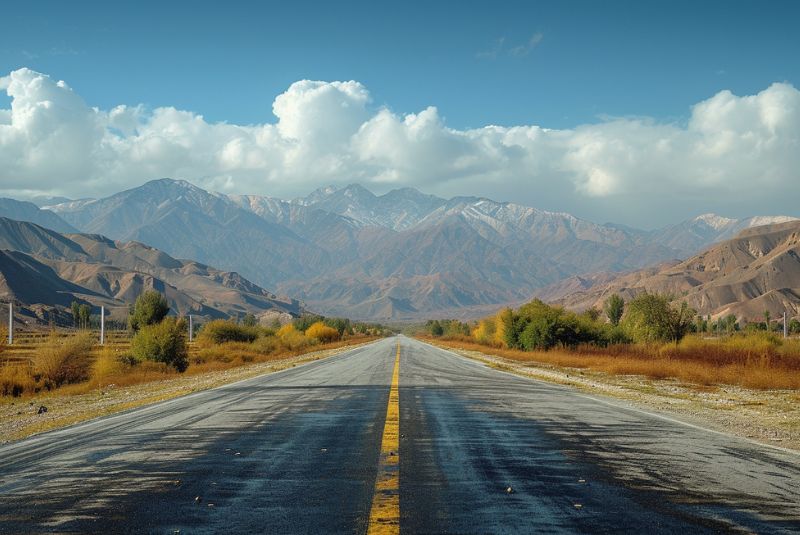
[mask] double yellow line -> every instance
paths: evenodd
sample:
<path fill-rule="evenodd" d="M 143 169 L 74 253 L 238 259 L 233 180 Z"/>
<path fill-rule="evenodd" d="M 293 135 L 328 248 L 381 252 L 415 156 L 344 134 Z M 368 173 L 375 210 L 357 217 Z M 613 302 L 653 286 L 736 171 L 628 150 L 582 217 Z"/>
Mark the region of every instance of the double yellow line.
<path fill-rule="evenodd" d="M 367 531 L 368 535 L 379 535 L 400 534 L 399 474 L 399 379 L 400 345 L 398 341 L 395 360 L 383 434 L 378 472 Z"/>

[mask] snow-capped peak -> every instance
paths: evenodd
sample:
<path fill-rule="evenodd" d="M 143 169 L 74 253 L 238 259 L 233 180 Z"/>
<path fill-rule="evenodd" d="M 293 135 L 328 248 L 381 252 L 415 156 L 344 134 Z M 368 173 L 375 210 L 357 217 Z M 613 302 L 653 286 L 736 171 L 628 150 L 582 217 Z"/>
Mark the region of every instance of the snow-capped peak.
<path fill-rule="evenodd" d="M 748 227 L 753 227 L 765 225 L 784 223 L 797 220 L 797 217 L 785 216 L 755 216 L 747 220 Z"/>
<path fill-rule="evenodd" d="M 696 217 L 692 220 L 695 222 L 701 222 L 717 230 L 721 230 L 736 222 L 737 220 L 711 213 L 707 213 Z"/>

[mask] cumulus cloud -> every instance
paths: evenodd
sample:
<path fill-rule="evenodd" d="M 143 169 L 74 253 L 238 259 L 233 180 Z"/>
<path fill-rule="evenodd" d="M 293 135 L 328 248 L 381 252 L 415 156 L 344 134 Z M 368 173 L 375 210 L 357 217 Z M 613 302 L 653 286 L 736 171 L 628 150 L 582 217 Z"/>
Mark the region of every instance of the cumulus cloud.
<path fill-rule="evenodd" d="M 0 88 L 11 97 L 11 109 L 0 109 L 0 191 L 7 195 L 57 194 L 78 197 L 107 194 L 162 176 L 185 178 L 212 190 L 297 196 L 323 184 L 355 182 L 418 187 L 442 194 L 476 193 L 491 196 L 496 192 L 533 205 L 545 202 L 552 208 L 575 209 L 581 206 L 605 206 L 611 219 L 623 220 L 632 200 L 641 211 L 667 203 L 691 205 L 699 199 L 713 199 L 717 206 L 760 198 L 766 208 L 779 199 L 800 198 L 800 90 L 779 82 L 754 95 L 738 96 L 724 90 L 692 107 L 686 123 L 662 123 L 649 118 L 613 118 L 560 131 L 536 126 L 494 126 L 465 130 L 448 128 L 435 106 L 407 115 L 372 106 L 369 91 L 358 82 L 297 81 L 273 101 L 274 122 L 251 125 L 210 123 L 197 113 L 168 107 L 151 109 L 123 104 L 107 111 L 91 107 L 65 83 L 25 68 L 0 78 Z"/>

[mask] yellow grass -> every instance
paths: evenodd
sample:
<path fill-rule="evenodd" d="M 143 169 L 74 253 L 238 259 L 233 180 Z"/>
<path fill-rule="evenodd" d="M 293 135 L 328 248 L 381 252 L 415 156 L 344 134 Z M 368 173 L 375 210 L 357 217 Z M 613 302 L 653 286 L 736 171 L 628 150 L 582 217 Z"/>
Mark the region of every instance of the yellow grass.
<path fill-rule="evenodd" d="M 721 339 L 706 340 L 696 337 L 688 337 L 681 344 L 647 345 L 619 345 L 606 347 L 584 346 L 572 350 L 562 349 L 529 352 L 486 346 L 468 338 L 446 340 L 422 337 L 449 347 L 466 349 L 493 354 L 513 361 L 534 364 L 538 363 L 571 368 L 586 369 L 620 375 L 639 375 L 657 379 L 671 378 L 690 383 L 707 386 L 721 384 L 737 385 L 755 389 L 800 389 L 800 340 L 785 341 L 765 334 L 735 336 Z"/>
<path fill-rule="evenodd" d="M 22 343 L 11 346 L 0 363 L 0 396 L 26 397 L 45 390 L 56 390 L 68 394 L 80 394 L 110 385 L 127 386 L 174 378 L 182 374 L 166 364 L 147 361 L 134 363 L 128 353 L 129 343 L 127 339 L 117 338 L 111 343 L 103 347 L 96 345 L 96 337 L 86 333 L 72 334 L 52 333 L 48 335 L 30 334 Z M 183 375 L 194 375 L 232 368 L 255 362 L 267 362 L 303 354 L 313 345 L 314 350 L 327 350 L 370 341 L 377 337 L 356 335 L 340 341 L 314 345 L 314 341 L 295 330 L 286 330 L 284 337 L 264 336 L 251 343 L 231 342 L 220 344 L 189 345 L 189 366 Z"/>

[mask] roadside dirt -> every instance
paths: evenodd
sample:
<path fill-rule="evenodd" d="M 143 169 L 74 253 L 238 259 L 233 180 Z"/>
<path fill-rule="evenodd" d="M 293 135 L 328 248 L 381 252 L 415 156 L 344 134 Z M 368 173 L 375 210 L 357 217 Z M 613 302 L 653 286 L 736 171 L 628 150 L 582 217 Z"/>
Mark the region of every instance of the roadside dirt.
<path fill-rule="evenodd" d="M 112 385 L 83 394 L 46 393 L 22 399 L 0 398 L 0 444 L 21 439 L 35 434 L 156 402 L 165 400 L 249 378 L 282 370 L 304 363 L 322 359 L 354 348 L 364 344 L 356 344 L 333 349 L 318 351 L 268 362 L 248 365 L 196 375 L 182 376 L 124 387 Z M 47 410 L 39 412 L 43 406 Z"/>
<path fill-rule="evenodd" d="M 522 363 L 481 352 L 460 348 L 457 343 L 435 343 L 440 347 L 504 371 L 541 380 L 575 387 L 587 393 L 608 396 L 627 402 L 634 407 L 668 415 L 685 422 L 783 448 L 800 451 L 800 390 L 754 390 L 728 385 L 706 387 L 684 383 L 674 380 L 654 380 L 639 376 L 615 375 L 574 368 L 563 368 L 537 363 Z"/>

